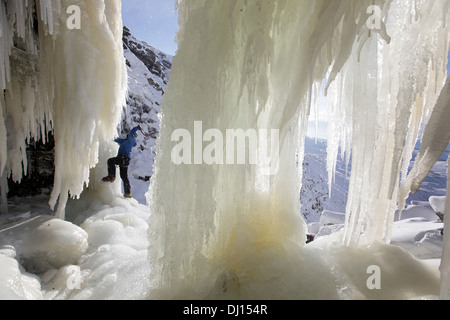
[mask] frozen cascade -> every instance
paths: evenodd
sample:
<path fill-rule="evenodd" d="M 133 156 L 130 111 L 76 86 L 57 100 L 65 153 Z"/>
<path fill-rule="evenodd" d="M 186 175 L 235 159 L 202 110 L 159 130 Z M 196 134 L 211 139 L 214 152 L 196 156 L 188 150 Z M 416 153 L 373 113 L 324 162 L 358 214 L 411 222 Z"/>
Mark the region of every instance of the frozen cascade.
<path fill-rule="evenodd" d="M 388 246 L 394 209 L 406 194 L 415 190 L 448 136 L 448 83 L 444 88 L 449 36 L 449 2 L 444 0 L 315 0 L 245 1 L 177 0 L 180 14 L 179 49 L 165 96 L 155 174 L 148 196 L 151 212 L 149 227 L 151 278 L 150 298 L 307 299 L 355 299 L 363 298 L 407 299 L 436 296 L 448 297 L 449 277 L 448 234 L 440 278 L 422 263 L 398 247 Z M 106 141 L 115 135 L 125 101 L 126 79 L 119 0 L 98 1 L 66 0 L 0 0 L 0 84 L 5 93 L 0 96 L 0 170 L 3 194 L 6 174 L 19 181 L 27 167 L 25 151 L 27 141 L 45 139 L 48 132 L 53 129 L 56 142 L 56 177 L 50 204 L 62 218 L 68 196 L 78 197 L 87 185 L 93 189 L 114 146 Z M 299 207 L 304 140 L 310 111 L 322 86 L 328 93 L 330 122 L 329 170 L 331 181 L 339 146 L 352 165 L 346 229 L 331 237 L 305 246 L 306 229 Z M 220 132 L 225 136 L 228 129 L 257 129 L 260 134 L 279 129 L 279 145 L 269 138 L 268 145 L 274 170 L 268 172 L 264 164 L 222 164 L 229 154 L 221 154 Z M 171 152 L 176 144 L 173 133 L 179 129 L 187 129 L 192 135 L 193 165 L 174 165 Z M 367 282 L 369 266 L 381 266 L 383 290 L 369 290 Z M 423 143 L 421 159 L 408 177 L 406 169 L 414 144 L 419 136 Z M 78 6 L 82 13 L 81 30 L 68 28 L 69 6 Z M 202 156 L 209 153 L 213 164 L 206 164 Z"/>
<path fill-rule="evenodd" d="M 419 262 L 397 248 L 388 245 L 400 184 L 414 144 L 420 135 L 420 124 L 427 122 L 444 85 L 449 44 L 449 18 L 448 1 L 413 1 L 409 0 L 377 1 L 282 0 L 278 1 L 179 1 L 177 5 L 180 14 L 179 47 L 165 96 L 154 178 L 147 196 L 152 213 L 149 233 L 152 290 L 149 297 L 202 298 L 377 298 L 414 298 L 439 294 L 439 281 Z M 299 202 L 304 140 L 310 108 L 317 92 L 325 78 L 328 99 L 334 103 L 330 111 L 330 135 L 334 144 L 330 146 L 329 167 L 332 172 L 340 143 L 344 153 L 352 154 L 352 168 L 346 227 L 336 240 L 325 243 L 318 241 L 305 247 L 305 222 L 300 218 Z M 278 129 L 280 133 L 278 168 L 274 175 L 266 175 L 261 165 L 225 165 L 216 158 L 216 163 L 209 165 L 201 162 L 203 147 L 220 149 L 217 132 L 225 133 L 227 129 Z M 170 155 L 176 143 L 172 134 L 180 128 L 191 132 L 195 165 L 174 165 Z M 371 265 L 385 266 L 382 293 L 366 289 L 367 269 Z M 196 135 L 199 120 L 209 136 Z"/>
<path fill-rule="evenodd" d="M 117 126 L 120 122 L 122 107 L 125 103 L 127 77 L 122 45 L 121 0 L 100 1 L 38 0 L 1 0 L 0 5 L 0 84 L 5 94 L 0 97 L 0 175 L 11 175 L 15 181 L 20 181 L 27 167 L 26 143 L 31 141 L 46 140 L 47 133 L 53 129 L 56 143 L 55 162 L 55 181 L 50 203 L 52 209 L 57 206 L 57 215 L 63 219 L 67 197 L 78 197 L 90 182 L 90 169 L 96 166 L 101 156 L 101 163 L 114 146 L 107 144 L 111 136 L 117 135 Z M 71 26 L 70 19 L 76 12 L 69 9 L 79 8 L 80 28 Z M 105 172 L 99 172 L 97 179 Z"/>

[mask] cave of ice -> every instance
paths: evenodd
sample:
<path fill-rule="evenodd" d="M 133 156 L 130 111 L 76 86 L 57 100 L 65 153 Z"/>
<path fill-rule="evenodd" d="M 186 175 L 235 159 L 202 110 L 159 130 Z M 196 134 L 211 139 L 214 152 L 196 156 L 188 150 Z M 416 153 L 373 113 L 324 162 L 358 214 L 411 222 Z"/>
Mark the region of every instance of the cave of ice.
<path fill-rule="evenodd" d="M 148 299 L 413 299 L 434 297 L 449 298 L 450 270 L 450 239 L 446 234 L 440 275 L 402 249 L 389 245 L 395 210 L 403 205 L 406 196 L 417 189 L 434 162 L 442 155 L 450 140 L 450 86 L 446 72 L 449 43 L 449 0 L 295 0 L 259 1 L 177 0 L 179 16 L 178 49 L 162 106 L 161 130 L 153 179 L 147 196 L 150 212 L 148 236 L 150 276 Z M 0 100 L 0 172 L 20 181 L 26 159 L 23 152 L 26 139 L 43 138 L 49 130 L 54 131 L 56 146 L 56 179 L 50 205 L 57 208 L 56 215 L 63 219 L 68 196 L 76 198 L 83 194 L 104 194 L 98 182 L 106 160 L 114 151 L 110 142 L 116 134 L 126 90 L 126 78 L 121 39 L 120 0 L 84 1 L 53 0 L 19 1 L 1 0 L 0 5 L 1 30 L 0 80 L 4 93 Z M 308 120 L 319 95 L 326 95 L 328 102 L 328 169 L 331 184 L 337 156 L 345 156 L 352 164 L 345 230 L 323 240 L 306 245 L 306 225 L 300 214 L 301 167 Z M 225 132 L 229 129 L 279 130 L 278 171 L 271 175 L 263 174 L 259 165 L 175 165 L 171 159 L 172 133 L 181 128 L 194 133 L 194 124 L 200 120 L 205 127 Z M 66 8 L 73 4 L 80 6 L 84 20 L 80 30 L 68 30 Z M 418 163 L 409 174 L 407 168 L 417 139 L 423 141 Z M 370 272 L 375 265 L 381 271 L 381 290 L 369 286 Z M 31 21 L 38 19 L 38 31 Z"/>

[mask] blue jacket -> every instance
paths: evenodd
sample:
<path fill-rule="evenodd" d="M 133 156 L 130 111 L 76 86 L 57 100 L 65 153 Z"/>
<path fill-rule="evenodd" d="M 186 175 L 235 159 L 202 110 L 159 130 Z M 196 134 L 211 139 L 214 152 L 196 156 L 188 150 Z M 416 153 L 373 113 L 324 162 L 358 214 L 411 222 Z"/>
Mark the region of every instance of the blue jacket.
<path fill-rule="evenodd" d="M 128 158 L 132 157 L 131 156 L 131 152 L 134 147 L 137 146 L 137 143 L 134 136 L 135 134 L 139 129 L 139 127 L 136 127 L 131 130 L 126 139 L 117 139 L 114 141 L 120 145 L 118 156 L 124 156 Z"/>

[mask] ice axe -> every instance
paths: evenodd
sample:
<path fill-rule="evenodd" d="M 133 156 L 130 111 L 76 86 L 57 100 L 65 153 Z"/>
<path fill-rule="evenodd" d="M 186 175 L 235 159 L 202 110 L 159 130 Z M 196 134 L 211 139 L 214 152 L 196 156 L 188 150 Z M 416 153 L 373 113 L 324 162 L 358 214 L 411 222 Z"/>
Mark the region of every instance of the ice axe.
<path fill-rule="evenodd" d="M 147 134 L 143 132 L 142 128 L 139 126 L 139 129 L 140 131 L 145 137 L 150 138 L 150 135 L 147 135 Z"/>

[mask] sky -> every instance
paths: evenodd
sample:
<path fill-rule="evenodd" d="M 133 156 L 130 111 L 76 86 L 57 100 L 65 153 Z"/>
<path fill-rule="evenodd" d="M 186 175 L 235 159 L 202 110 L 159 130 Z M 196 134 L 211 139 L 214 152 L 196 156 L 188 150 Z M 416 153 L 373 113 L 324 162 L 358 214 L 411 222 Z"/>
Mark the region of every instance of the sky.
<path fill-rule="evenodd" d="M 178 29 L 178 15 L 175 9 L 175 0 L 122 0 L 122 12 L 124 25 L 128 27 L 137 39 L 145 41 L 150 45 L 170 55 L 175 55 L 177 49 L 177 45 L 175 41 L 176 33 Z"/>
<path fill-rule="evenodd" d="M 447 64 L 448 75 L 450 75 L 450 53 L 449 51 L 448 60 L 448 66 Z"/>

